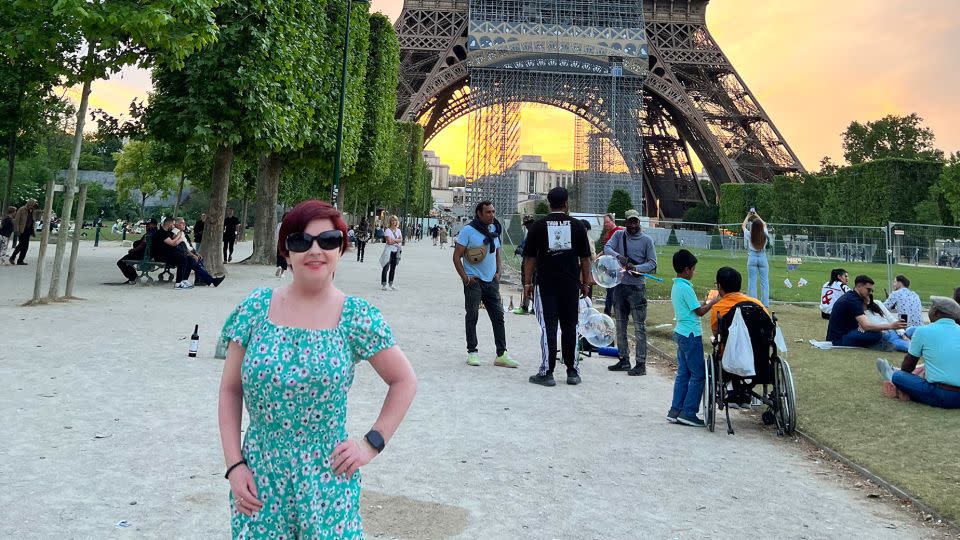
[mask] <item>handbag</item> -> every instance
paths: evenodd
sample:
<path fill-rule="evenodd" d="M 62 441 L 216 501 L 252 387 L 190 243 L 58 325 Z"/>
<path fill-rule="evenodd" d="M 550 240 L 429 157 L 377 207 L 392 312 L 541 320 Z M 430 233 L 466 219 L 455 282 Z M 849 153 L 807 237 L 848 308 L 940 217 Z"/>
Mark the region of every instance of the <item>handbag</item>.
<path fill-rule="evenodd" d="M 736 308 L 731 326 L 728 331 L 728 337 L 722 357 L 722 366 L 724 371 L 742 377 L 752 377 L 756 375 L 754 363 L 754 356 L 749 332 L 742 316 L 741 309 Z"/>

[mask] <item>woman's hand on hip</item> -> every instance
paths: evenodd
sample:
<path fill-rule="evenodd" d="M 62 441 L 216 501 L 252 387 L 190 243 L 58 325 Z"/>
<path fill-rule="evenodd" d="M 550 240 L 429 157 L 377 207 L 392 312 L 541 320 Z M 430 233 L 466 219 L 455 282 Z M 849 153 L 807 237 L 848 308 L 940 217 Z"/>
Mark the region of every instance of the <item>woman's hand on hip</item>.
<path fill-rule="evenodd" d="M 238 511 L 248 516 L 250 516 L 262 509 L 263 503 L 257 499 L 257 492 L 256 483 L 252 471 L 245 465 L 240 465 L 230 473 L 229 480 L 231 489 Z"/>
<path fill-rule="evenodd" d="M 376 450 L 365 441 L 359 441 L 351 439 L 339 444 L 334 450 L 332 454 L 333 461 L 331 467 L 334 473 L 340 475 L 344 475 L 349 479 L 361 467 L 367 464 L 377 456 Z"/>

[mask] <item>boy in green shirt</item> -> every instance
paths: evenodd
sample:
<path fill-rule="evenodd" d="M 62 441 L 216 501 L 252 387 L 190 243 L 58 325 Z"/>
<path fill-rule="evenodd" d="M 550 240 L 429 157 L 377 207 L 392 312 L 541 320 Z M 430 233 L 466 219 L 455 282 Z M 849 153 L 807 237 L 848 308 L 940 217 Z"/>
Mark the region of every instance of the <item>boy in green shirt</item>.
<path fill-rule="evenodd" d="M 704 355 L 701 326 L 699 318 L 708 313 L 718 298 L 712 299 L 701 306 L 691 282 L 698 259 L 689 251 L 682 249 L 673 255 L 673 267 L 677 274 L 671 292 L 671 299 L 675 313 L 676 325 L 673 338 L 677 345 L 677 361 L 678 369 L 675 381 L 672 404 L 667 416 L 668 422 L 700 427 L 705 426 L 704 421 L 697 416 L 704 387 Z"/>

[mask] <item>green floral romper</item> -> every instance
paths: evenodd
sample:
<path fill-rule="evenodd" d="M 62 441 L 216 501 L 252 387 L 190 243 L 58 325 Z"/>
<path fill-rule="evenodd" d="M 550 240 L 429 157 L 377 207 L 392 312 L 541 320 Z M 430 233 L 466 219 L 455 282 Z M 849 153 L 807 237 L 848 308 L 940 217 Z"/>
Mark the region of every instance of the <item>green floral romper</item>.
<path fill-rule="evenodd" d="M 241 452 L 255 478 L 259 498 L 264 505 L 261 511 L 249 517 L 237 511 L 230 495 L 233 537 L 239 539 L 364 538 L 359 510 L 361 481 L 359 471 L 349 480 L 331 471 L 331 455 L 336 445 L 346 439 L 347 394 L 353 381 L 356 364 L 396 344 L 391 331 L 378 309 L 361 298 L 347 296 L 338 326 L 332 329 L 312 330 L 275 325 L 267 316 L 273 291 L 266 287 L 252 292 L 228 317 L 221 335 L 221 341 L 233 341 L 245 348 L 241 371 L 244 400 L 250 421 Z"/>

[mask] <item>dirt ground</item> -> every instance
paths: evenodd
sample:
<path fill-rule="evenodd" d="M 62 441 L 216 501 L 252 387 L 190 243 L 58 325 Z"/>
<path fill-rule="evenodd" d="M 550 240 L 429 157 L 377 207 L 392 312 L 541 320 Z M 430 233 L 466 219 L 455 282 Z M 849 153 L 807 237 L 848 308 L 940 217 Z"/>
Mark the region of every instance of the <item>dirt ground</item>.
<path fill-rule="evenodd" d="M 449 260 L 453 252 L 424 243 L 407 246 L 393 292 L 379 291 L 378 245 L 369 244 L 367 261 L 361 265 L 348 253 L 338 273 L 337 285 L 349 294 L 363 296 L 381 308 L 419 376 L 419 392 L 406 421 L 382 456 L 365 468 L 363 512 L 368 538 L 577 539 L 778 537 L 782 538 L 927 538 L 944 536 L 944 530 L 927 527 L 886 499 L 855 488 L 830 465 L 815 459 L 796 440 L 779 438 L 752 417 L 738 414 L 735 437 L 666 423 L 673 381 L 655 373 L 639 378 L 607 372 L 608 359 L 584 359 L 582 386 L 538 387 L 526 382 L 540 362 L 536 317 L 507 315 L 508 344 L 521 369 L 494 368 L 492 331 L 483 313 L 479 325 L 483 366 L 465 366 L 461 287 Z M 0 267 L 0 385 L 0 509 L 0 538 L 224 538 L 229 536 L 228 492 L 215 415 L 221 362 L 213 358 L 215 336 L 230 310 L 255 287 L 280 285 L 271 268 L 232 264 L 223 286 L 180 291 L 168 286 L 118 286 L 122 278 L 114 263 L 125 250 L 115 245 L 95 248 L 85 243 L 76 291 L 84 300 L 27 308 L 19 306 L 32 292 L 35 267 Z M 349 427 L 355 437 L 365 432 L 376 416 L 386 388 L 369 366 L 363 365 L 351 393 Z M 200 357 L 187 358 L 187 341 L 195 323 L 200 325 Z M 240 245 L 237 260 L 250 251 L 250 243 Z"/>

